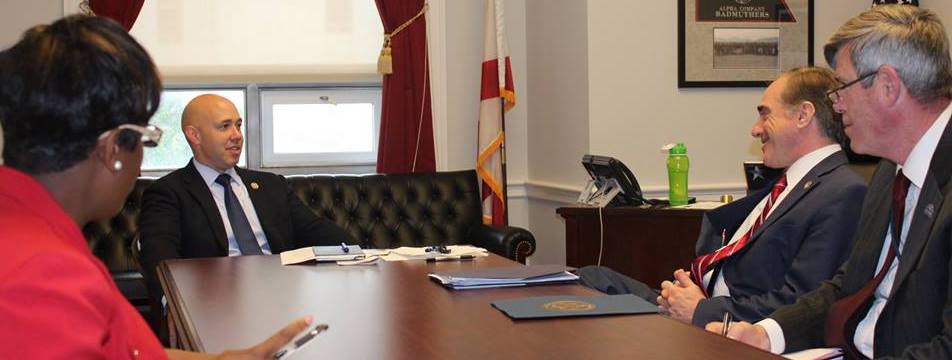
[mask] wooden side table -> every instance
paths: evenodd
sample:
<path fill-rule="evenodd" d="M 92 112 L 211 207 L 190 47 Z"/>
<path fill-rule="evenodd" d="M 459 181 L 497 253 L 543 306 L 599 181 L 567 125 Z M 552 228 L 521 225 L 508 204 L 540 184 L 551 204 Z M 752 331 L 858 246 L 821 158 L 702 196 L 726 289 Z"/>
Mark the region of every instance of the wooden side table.
<path fill-rule="evenodd" d="M 601 215 L 604 235 L 601 264 L 656 288 L 660 287 L 661 281 L 670 279 L 674 270 L 680 268 L 687 270 L 695 255 L 695 244 L 700 230 L 703 214 L 708 210 L 698 209 L 686 209 L 619 207 L 603 209 Z M 578 267 L 597 264 L 600 245 L 600 222 L 598 209 L 586 207 L 563 207 L 556 210 L 565 219 L 566 233 L 566 265 Z"/>

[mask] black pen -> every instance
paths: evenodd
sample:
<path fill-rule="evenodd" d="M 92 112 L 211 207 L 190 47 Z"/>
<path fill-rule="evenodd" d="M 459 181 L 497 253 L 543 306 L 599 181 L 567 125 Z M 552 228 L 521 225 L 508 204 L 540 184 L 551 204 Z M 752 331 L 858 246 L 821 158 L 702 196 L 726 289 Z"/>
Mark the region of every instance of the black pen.
<path fill-rule="evenodd" d="M 473 260 L 477 257 L 474 255 L 462 255 L 460 256 L 449 256 L 435 257 L 427 258 L 426 261 L 429 262 L 443 261 L 458 260 Z"/>
<path fill-rule="evenodd" d="M 349 253 L 350 249 L 349 248 L 346 244 L 342 242 L 341 245 L 342 251 L 345 253 Z"/>
<path fill-rule="evenodd" d="M 723 325 L 721 335 L 723 336 L 727 336 L 730 327 L 732 322 L 732 314 L 729 312 L 725 312 L 723 319 Z"/>

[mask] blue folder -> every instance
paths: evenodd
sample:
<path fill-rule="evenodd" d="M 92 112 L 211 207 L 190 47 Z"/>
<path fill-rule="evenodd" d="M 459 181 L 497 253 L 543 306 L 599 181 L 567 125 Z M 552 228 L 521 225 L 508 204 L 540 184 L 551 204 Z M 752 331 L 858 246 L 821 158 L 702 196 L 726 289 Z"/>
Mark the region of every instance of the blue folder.
<path fill-rule="evenodd" d="M 637 296 L 629 294 L 621 295 L 583 296 L 548 296 L 503 300 L 499 300 L 492 303 L 493 306 L 513 319 L 532 319 L 562 317 L 631 314 L 654 314 L 658 312 L 657 306 Z"/>

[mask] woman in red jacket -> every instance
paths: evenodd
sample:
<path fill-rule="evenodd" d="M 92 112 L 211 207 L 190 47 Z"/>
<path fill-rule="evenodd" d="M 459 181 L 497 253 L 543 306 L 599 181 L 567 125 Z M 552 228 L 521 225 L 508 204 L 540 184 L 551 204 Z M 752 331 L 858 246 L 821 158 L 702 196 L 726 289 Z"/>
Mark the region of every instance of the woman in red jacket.
<path fill-rule="evenodd" d="M 155 146 L 163 132 L 147 123 L 158 107 L 162 86 L 148 53 L 117 24 L 105 18 L 74 16 L 28 30 L 16 45 L 0 53 L 0 122 L 4 130 L 4 166 L 0 166 L 0 325 L 0 359 L 44 359 L 207 358 L 268 359 L 312 320 L 301 318 L 255 347 L 213 355 L 164 349 L 141 317 L 121 295 L 104 265 L 90 252 L 80 228 L 88 222 L 117 214 L 139 175 L 144 146 Z"/>

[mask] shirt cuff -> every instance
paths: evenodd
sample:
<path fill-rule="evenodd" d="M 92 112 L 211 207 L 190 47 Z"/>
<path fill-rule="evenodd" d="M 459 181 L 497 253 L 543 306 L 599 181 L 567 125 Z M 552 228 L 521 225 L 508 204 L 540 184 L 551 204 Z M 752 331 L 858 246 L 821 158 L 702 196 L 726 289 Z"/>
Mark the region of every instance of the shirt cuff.
<path fill-rule="evenodd" d="M 785 349 L 785 340 L 782 328 L 780 326 L 774 319 L 766 318 L 754 324 L 761 326 L 766 330 L 770 344 L 770 351 L 775 354 L 782 354 Z"/>

